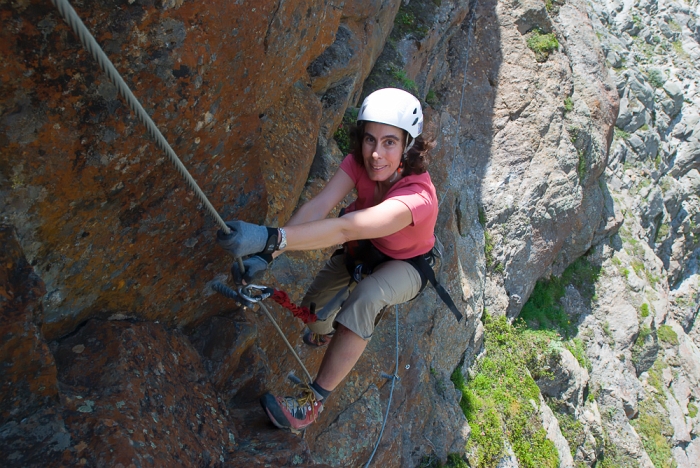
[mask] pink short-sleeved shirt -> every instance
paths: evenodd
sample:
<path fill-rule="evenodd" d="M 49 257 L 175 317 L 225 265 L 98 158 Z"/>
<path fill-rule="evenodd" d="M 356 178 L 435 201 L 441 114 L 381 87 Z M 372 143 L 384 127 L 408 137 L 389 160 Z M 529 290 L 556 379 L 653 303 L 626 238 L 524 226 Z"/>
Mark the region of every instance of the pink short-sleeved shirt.
<path fill-rule="evenodd" d="M 435 188 L 428 173 L 405 176 L 393 185 L 387 193 L 382 201 L 390 199 L 401 201 L 410 209 L 413 219 L 413 223 L 397 232 L 391 235 L 370 240 L 376 247 L 383 253 L 395 259 L 407 259 L 429 252 L 435 244 L 434 231 L 438 213 L 438 202 Z M 345 210 L 349 212 L 368 208 L 374 205 L 375 182 L 370 179 L 364 167 L 356 162 L 352 155 L 347 155 L 339 167 L 352 178 L 358 193 L 358 198 Z"/>

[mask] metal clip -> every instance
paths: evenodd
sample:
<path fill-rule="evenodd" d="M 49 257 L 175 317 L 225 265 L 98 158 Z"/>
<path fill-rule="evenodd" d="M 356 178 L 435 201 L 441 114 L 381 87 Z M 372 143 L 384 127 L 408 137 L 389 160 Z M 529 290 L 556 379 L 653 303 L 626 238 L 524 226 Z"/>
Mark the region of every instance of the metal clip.
<path fill-rule="evenodd" d="M 238 289 L 238 294 L 245 300 L 252 304 L 257 303 L 271 296 L 273 292 L 272 288 L 267 287 L 258 285 L 251 284 L 249 285 L 243 286 Z"/>

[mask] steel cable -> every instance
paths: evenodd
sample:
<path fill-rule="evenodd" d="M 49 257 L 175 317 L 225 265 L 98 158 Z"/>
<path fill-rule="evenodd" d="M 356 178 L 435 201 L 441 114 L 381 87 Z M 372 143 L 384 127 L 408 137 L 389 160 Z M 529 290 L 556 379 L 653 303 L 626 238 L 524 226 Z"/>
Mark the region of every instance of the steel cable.
<path fill-rule="evenodd" d="M 63 18 L 73 30 L 85 48 L 97 62 L 100 68 L 115 86 L 120 94 L 126 101 L 130 108 L 147 128 L 149 134 L 155 141 L 158 147 L 165 152 L 172 163 L 204 206 L 209 214 L 226 234 L 230 234 L 230 230 L 181 161 L 146 111 L 125 82 L 110 60 L 67 0 L 51 0 Z M 246 271 L 239 256 L 237 260 L 241 271 Z"/>

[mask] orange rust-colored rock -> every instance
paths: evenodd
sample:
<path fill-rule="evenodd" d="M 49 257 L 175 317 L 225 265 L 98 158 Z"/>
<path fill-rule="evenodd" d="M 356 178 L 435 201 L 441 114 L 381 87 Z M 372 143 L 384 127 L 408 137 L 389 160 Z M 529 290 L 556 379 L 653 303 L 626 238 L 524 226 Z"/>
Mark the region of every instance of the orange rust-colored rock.
<path fill-rule="evenodd" d="M 5 214 L 16 227 L 27 256 L 41 272 L 48 289 L 43 330 L 48 338 L 61 337 L 89 317 L 132 316 L 179 325 L 189 323 L 216 306 L 206 301 L 206 283 L 227 269 L 228 260 L 213 244 L 216 228 L 175 169 L 167 162 L 94 62 L 50 3 L 35 1 L 16 3 L 2 1 L 0 7 L 4 28 L 0 31 L 2 127 L 0 165 L 6 202 Z M 306 65 L 332 43 L 340 13 L 327 2 L 301 0 L 290 2 L 198 2 L 106 4 L 75 5 L 77 10 L 222 216 L 258 222 L 288 218 L 300 193 L 314 155 L 320 103 L 307 86 Z M 289 195 L 280 199 L 278 184 L 289 184 Z"/>

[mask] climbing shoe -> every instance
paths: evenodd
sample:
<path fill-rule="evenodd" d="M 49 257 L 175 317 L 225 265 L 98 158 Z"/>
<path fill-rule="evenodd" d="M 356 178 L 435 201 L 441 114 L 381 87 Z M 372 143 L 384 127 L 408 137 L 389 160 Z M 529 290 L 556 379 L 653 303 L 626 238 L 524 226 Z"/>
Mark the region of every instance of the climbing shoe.
<path fill-rule="evenodd" d="M 323 402 L 310 386 L 306 385 L 300 385 L 301 393 L 298 397 L 278 397 L 270 393 L 263 395 L 260 399 L 261 404 L 273 424 L 279 428 L 288 430 L 296 434 L 316 421 L 323 408 Z"/>
<path fill-rule="evenodd" d="M 308 345 L 314 347 L 322 347 L 327 345 L 331 340 L 333 336 L 333 333 L 326 335 L 316 333 L 310 330 L 307 330 L 303 337 L 303 341 Z"/>

